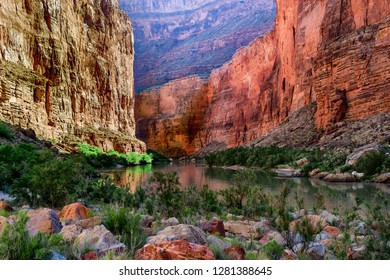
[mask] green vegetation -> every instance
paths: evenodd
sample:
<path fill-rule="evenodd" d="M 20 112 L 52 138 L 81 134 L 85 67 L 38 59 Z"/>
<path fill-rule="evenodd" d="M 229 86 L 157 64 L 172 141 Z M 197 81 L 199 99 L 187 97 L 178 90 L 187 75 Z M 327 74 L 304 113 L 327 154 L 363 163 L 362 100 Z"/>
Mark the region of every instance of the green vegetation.
<path fill-rule="evenodd" d="M 151 164 L 153 161 L 153 154 L 139 154 L 134 152 L 123 154 L 117 152 L 113 150 L 110 150 L 106 153 L 97 147 L 82 143 L 77 143 L 78 149 L 86 159 L 89 164 L 96 168 L 111 167 L 117 165 L 130 166 L 144 164 Z"/>
<path fill-rule="evenodd" d="M 5 123 L 1 122 L 0 123 L 0 137 L 2 137 L 8 140 L 12 140 L 13 139 L 13 135 L 6 125 Z"/>
<path fill-rule="evenodd" d="M 137 214 L 134 215 L 129 208 L 107 207 L 104 213 L 106 218 L 104 222 L 105 227 L 111 232 L 115 235 L 119 237 L 119 241 L 123 243 L 127 246 L 127 252 L 130 256 L 134 257 L 137 250 L 143 247 L 146 243 L 146 236 L 144 232 L 140 226 L 141 216 Z"/>
<path fill-rule="evenodd" d="M 59 247 L 60 241 L 57 234 L 51 236 L 39 233 L 31 238 L 28 232 L 25 225 L 28 219 L 26 213 L 20 213 L 14 226 L 9 224 L 8 224 L 0 236 L 0 260 L 46 260 L 51 258 L 52 252 L 51 250 Z"/>
<path fill-rule="evenodd" d="M 272 240 L 272 241 L 263 246 L 262 250 L 266 255 L 269 259 L 273 260 L 277 260 L 281 258 L 284 252 L 284 246 L 280 245 L 274 240 Z"/>
<path fill-rule="evenodd" d="M 252 148 L 246 147 L 239 147 L 206 155 L 205 159 L 207 164 L 210 166 L 231 166 L 238 165 L 248 167 L 257 167 L 265 170 L 275 168 L 281 165 L 290 165 L 294 166 L 295 162 L 303 158 L 307 158 L 309 160 L 309 164 L 305 165 L 302 171 L 307 174 L 311 170 L 318 168 L 324 171 L 331 171 L 341 167 L 344 165 L 346 158 L 346 154 L 335 152 L 325 152 L 318 150 L 310 150 L 291 148 L 283 148 L 275 146 L 271 146 L 269 147 L 256 147 Z"/>
<path fill-rule="evenodd" d="M 371 176 L 386 170 L 388 167 L 390 157 L 385 155 L 385 153 L 380 151 L 374 151 L 370 153 L 369 153 L 361 158 L 357 163 L 355 167 L 356 171 L 364 173 L 366 175 Z"/>

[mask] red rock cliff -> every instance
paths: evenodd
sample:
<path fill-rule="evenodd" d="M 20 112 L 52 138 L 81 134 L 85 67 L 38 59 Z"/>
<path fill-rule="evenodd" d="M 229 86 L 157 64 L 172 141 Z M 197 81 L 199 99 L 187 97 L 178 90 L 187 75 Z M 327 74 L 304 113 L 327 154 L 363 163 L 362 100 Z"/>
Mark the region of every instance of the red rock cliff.
<path fill-rule="evenodd" d="M 124 13 L 118 10 L 118 0 L 26 0 L 22 1 L 2 0 L 0 4 L 0 117 L 16 125 L 34 129 L 38 135 L 44 138 L 71 141 L 87 141 L 106 149 L 115 149 L 122 152 L 133 151 L 144 151 L 146 146 L 135 138 L 133 74 L 133 33 L 130 21 Z"/>
<path fill-rule="evenodd" d="M 359 0 L 277 0 L 278 11 L 274 30 L 266 36 L 256 40 L 248 47 L 237 52 L 232 60 L 212 73 L 208 82 L 208 94 L 211 98 L 211 102 L 203 118 L 203 126 L 199 136 L 204 147 L 209 146 L 230 147 L 252 143 L 295 143 L 294 140 L 301 132 L 302 142 L 297 144 L 309 145 L 321 143 L 328 135 L 357 120 L 362 122 L 371 117 L 390 113 L 390 56 L 390 3 L 386 0 L 367 1 Z M 361 131 L 348 131 L 350 138 Z M 280 132 L 280 127 L 284 128 L 283 133 L 275 134 L 274 131 Z M 263 141 L 267 137 L 272 140 Z M 158 141 L 163 142 L 164 136 Z"/>
<path fill-rule="evenodd" d="M 210 104 L 211 98 L 207 88 L 206 82 L 197 76 L 191 76 L 145 91 L 136 97 L 136 105 L 135 114 L 137 121 L 137 136 L 143 139 L 148 143 L 148 147 L 154 150 L 157 150 L 167 155 L 178 157 L 192 154 L 200 149 L 204 146 L 200 137 L 200 133 L 203 123 L 203 118 Z"/>

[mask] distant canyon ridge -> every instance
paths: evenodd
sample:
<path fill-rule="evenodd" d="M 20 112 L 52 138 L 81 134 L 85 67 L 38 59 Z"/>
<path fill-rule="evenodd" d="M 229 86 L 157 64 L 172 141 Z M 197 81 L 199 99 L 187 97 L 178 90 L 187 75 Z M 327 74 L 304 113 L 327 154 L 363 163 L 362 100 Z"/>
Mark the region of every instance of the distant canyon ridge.
<path fill-rule="evenodd" d="M 367 144 L 386 141 L 390 136 L 390 6 L 389 0 L 276 0 L 277 14 L 273 31 L 257 38 L 248 46 L 237 51 L 231 60 L 212 72 L 208 78 L 196 75 L 181 78 L 147 90 L 136 96 L 135 114 L 137 123 L 136 135 L 145 141 L 150 148 L 171 156 L 201 155 L 209 151 L 245 145 L 271 145 L 305 147 L 316 147 L 352 149 Z"/>
<path fill-rule="evenodd" d="M 137 92 L 156 86 L 160 86 L 166 82 L 196 74 L 207 78 L 212 70 L 219 67 L 232 58 L 233 54 L 241 47 L 246 46 L 254 39 L 271 30 L 276 12 L 276 6 L 274 0 L 198 0 L 191 1 L 185 0 L 119 0 L 120 6 L 129 16 L 133 24 L 135 39 L 135 60 L 134 64 L 135 88 Z"/>

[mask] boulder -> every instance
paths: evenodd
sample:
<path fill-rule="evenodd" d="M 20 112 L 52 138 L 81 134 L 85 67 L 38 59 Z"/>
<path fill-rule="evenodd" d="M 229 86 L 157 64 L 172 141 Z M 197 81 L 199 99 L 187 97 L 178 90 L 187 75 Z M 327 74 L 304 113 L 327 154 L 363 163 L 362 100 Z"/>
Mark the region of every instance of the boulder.
<path fill-rule="evenodd" d="M 248 239 L 252 237 L 253 238 L 257 238 L 259 235 L 258 229 L 260 229 L 260 225 L 254 222 L 244 221 L 226 221 L 228 222 L 224 222 L 225 231 L 235 235 L 236 236 L 240 236 L 244 237 Z"/>
<path fill-rule="evenodd" d="M 67 260 L 65 256 L 57 252 L 53 251 L 52 250 L 52 255 L 50 260 L 60 261 L 65 260 Z"/>
<path fill-rule="evenodd" d="M 228 248 L 230 246 L 227 243 L 217 237 L 213 235 L 209 235 L 207 238 L 207 241 L 209 245 L 214 245 L 223 250 Z"/>
<path fill-rule="evenodd" d="M 0 217 L 0 235 L 6 226 L 7 224 L 7 219 L 5 217 L 1 216 Z"/>
<path fill-rule="evenodd" d="M 207 238 L 205 233 L 199 228 L 191 225 L 186 225 L 182 224 L 176 226 L 168 227 L 161 231 L 156 234 L 158 235 L 149 237 L 147 241 L 148 243 L 155 244 L 173 241 L 178 240 L 185 240 L 191 243 L 203 245 L 207 243 Z"/>
<path fill-rule="evenodd" d="M 173 218 L 175 217 L 164 220 L 161 220 L 161 224 L 163 227 L 176 226 L 180 224 L 180 223 L 177 218 Z"/>
<path fill-rule="evenodd" d="M 354 171 L 350 174 L 352 174 L 352 176 L 358 180 L 360 180 L 364 177 L 364 173 L 359 173 L 355 171 Z"/>
<path fill-rule="evenodd" d="M 323 231 L 329 234 L 331 238 L 336 238 L 341 235 L 341 232 L 339 228 L 331 226 L 328 226 L 324 228 Z"/>
<path fill-rule="evenodd" d="M 329 182 L 355 182 L 357 181 L 355 177 L 351 174 L 349 173 L 338 173 L 334 174 L 330 174 L 326 176 L 323 180 Z"/>
<path fill-rule="evenodd" d="M 77 202 L 66 206 L 62 209 L 59 215 L 61 221 L 65 221 L 71 219 L 81 220 L 90 218 L 90 216 L 89 209 L 85 206 L 80 203 Z"/>
<path fill-rule="evenodd" d="M 320 243 L 313 243 L 309 245 L 311 246 L 306 250 L 306 253 L 310 255 L 316 259 L 319 260 L 325 259 L 324 258 L 326 251 L 326 246 Z"/>
<path fill-rule="evenodd" d="M 99 226 L 95 226 L 92 230 L 88 229 L 83 231 L 75 240 L 74 244 L 80 248 L 89 248 L 95 250 L 100 254 L 110 251 L 119 252 L 127 248 L 125 245 L 116 240 L 112 233 L 105 228 L 103 224 Z"/>
<path fill-rule="evenodd" d="M 227 256 L 228 256 L 233 260 L 245 260 L 246 254 L 246 250 L 239 246 L 232 246 L 230 247 L 225 249 L 224 252 Z"/>
<path fill-rule="evenodd" d="M 29 219 L 26 224 L 26 226 L 31 236 L 35 236 L 38 232 L 50 234 L 58 233 L 62 230 L 62 226 L 60 222 L 59 217 L 53 210 L 44 208 L 40 208 L 42 209 L 32 210 L 27 212 Z"/>
<path fill-rule="evenodd" d="M 325 210 L 321 212 L 320 217 L 324 219 L 327 223 L 332 224 L 340 224 L 341 221 L 340 218 L 332 214 Z"/>
<path fill-rule="evenodd" d="M 390 173 L 384 173 L 380 174 L 376 177 L 375 177 L 374 181 L 378 183 L 390 183 Z"/>
<path fill-rule="evenodd" d="M 279 232 L 275 231 L 270 231 L 260 239 L 259 242 L 263 244 L 266 244 L 272 241 L 273 240 L 275 240 L 276 243 L 280 245 L 285 246 L 287 243 L 285 239 Z"/>
<path fill-rule="evenodd" d="M 216 235 L 220 236 L 225 237 L 225 230 L 223 221 L 219 219 L 213 219 L 213 220 L 202 223 L 201 228 L 203 231 Z"/>
<path fill-rule="evenodd" d="M 307 158 L 303 158 L 301 159 L 297 161 L 296 160 L 296 165 L 300 167 L 302 167 L 309 163 L 309 160 Z"/>
<path fill-rule="evenodd" d="M 73 241 L 82 233 L 83 229 L 82 227 L 75 225 L 70 225 L 62 228 L 60 233 L 66 241 Z"/>
<path fill-rule="evenodd" d="M 98 253 L 95 251 L 91 251 L 93 252 L 89 252 L 85 254 L 82 256 L 82 260 L 98 260 Z"/>
<path fill-rule="evenodd" d="M 355 166 L 361 158 L 371 153 L 379 151 L 380 147 L 378 144 L 368 144 L 370 145 L 363 146 L 356 150 L 348 156 L 346 161 L 346 165 L 353 166 Z"/>
<path fill-rule="evenodd" d="M 152 216 L 146 215 L 142 215 L 142 218 L 140 222 L 139 223 L 140 227 L 145 228 L 150 228 L 153 222 L 154 222 L 154 218 Z"/>
<path fill-rule="evenodd" d="M 317 174 L 321 173 L 321 170 L 319 169 L 316 169 L 312 170 L 309 174 L 310 177 L 312 178 L 316 176 Z"/>
<path fill-rule="evenodd" d="M 331 174 L 328 172 L 320 172 L 318 173 L 311 178 L 316 179 L 322 180 Z"/>
<path fill-rule="evenodd" d="M 283 256 L 283 260 L 298 260 L 298 255 L 295 253 L 290 249 L 285 249 L 284 252 Z"/>
<path fill-rule="evenodd" d="M 76 225 L 82 228 L 83 229 L 92 229 L 96 226 L 102 224 L 103 221 L 101 217 L 96 216 L 88 219 L 86 219 L 76 221 Z"/>
<path fill-rule="evenodd" d="M 12 207 L 7 203 L 5 201 L 1 200 L 0 203 L 0 210 L 8 212 L 10 212 L 14 211 Z"/>
<path fill-rule="evenodd" d="M 185 240 L 176 240 L 176 241 L 160 243 L 161 244 L 149 244 L 145 245 L 142 249 L 138 250 L 135 257 L 138 260 L 215 260 L 214 256 L 210 249 L 205 246 L 200 245 L 191 243 Z"/>
<path fill-rule="evenodd" d="M 308 215 L 304 217 L 297 220 L 293 221 L 289 224 L 289 230 L 293 232 L 297 231 L 296 230 L 297 224 L 300 223 L 304 222 L 304 219 L 308 219 L 310 222 L 311 226 L 315 233 L 319 233 L 320 232 L 328 225 L 325 220 L 321 217 L 317 215 Z"/>

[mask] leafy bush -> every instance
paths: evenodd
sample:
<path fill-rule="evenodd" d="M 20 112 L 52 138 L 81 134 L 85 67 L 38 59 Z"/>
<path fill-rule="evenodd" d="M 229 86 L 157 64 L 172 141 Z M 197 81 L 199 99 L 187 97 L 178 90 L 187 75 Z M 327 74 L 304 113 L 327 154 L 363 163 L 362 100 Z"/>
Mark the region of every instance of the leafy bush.
<path fill-rule="evenodd" d="M 125 154 L 122 154 L 113 150 L 110 150 L 106 153 L 97 147 L 86 144 L 81 143 L 77 143 L 79 151 L 85 156 L 90 164 L 95 167 L 109 167 L 118 164 L 127 166 L 143 164 L 151 164 L 153 161 L 153 154 L 141 154 L 133 152 Z"/>
<path fill-rule="evenodd" d="M 8 140 L 12 140 L 13 139 L 13 135 L 6 125 L 4 123 L 0 122 L 0 137 L 2 137 Z"/>
<path fill-rule="evenodd" d="M 274 240 L 271 241 L 263 246 L 262 250 L 268 257 L 269 258 L 273 260 L 279 260 L 282 256 L 284 252 L 284 246 L 280 245 Z"/>
<path fill-rule="evenodd" d="M 27 215 L 24 213 L 20 213 L 15 224 L 16 225 L 7 225 L 0 236 L 0 260 L 46 260 L 50 259 L 52 254 L 50 248 L 55 246 L 56 237 L 52 238 L 48 235 L 39 233 L 31 238 L 25 225 L 28 219 Z"/>
<path fill-rule="evenodd" d="M 233 184 L 226 189 L 220 191 L 224 204 L 229 208 L 238 210 L 238 212 L 243 209 L 244 201 L 249 196 L 251 189 L 255 182 L 256 177 L 254 172 L 250 170 L 244 170 L 236 173 L 233 177 Z"/>
<path fill-rule="evenodd" d="M 73 202 L 79 197 L 78 194 L 79 190 L 84 188 L 88 183 L 88 170 L 80 163 L 75 161 L 70 158 L 55 158 L 48 156 L 46 161 L 32 166 L 22 174 L 19 178 L 14 181 L 10 189 L 10 194 L 14 196 L 19 204 L 28 204 L 32 207 L 37 207 L 46 206 L 56 208 L 60 208 L 69 203 Z"/>
<path fill-rule="evenodd" d="M 143 247 L 146 243 L 146 236 L 140 226 L 140 222 L 143 218 L 139 215 L 135 215 L 131 213 L 130 209 L 126 208 L 120 208 L 110 207 L 105 209 L 105 214 L 106 218 L 104 222 L 105 227 L 115 235 L 119 236 L 119 240 L 126 245 L 129 254 L 134 257 L 137 250 Z"/>
<path fill-rule="evenodd" d="M 376 173 L 380 173 L 382 169 L 382 165 L 384 164 L 386 159 L 386 155 L 378 151 L 374 151 L 370 153 L 369 153 L 358 160 L 355 167 L 358 172 L 361 172 L 366 174 L 367 175 L 375 175 Z"/>
<path fill-rule="evenodd" d="M 180 189 L 180 186 L 178 174 L 175 172 L 161 173 L 163 172 L 155 172 L 150 180 L 152 189 L 151 190 L 151 195 L 155 195 L 157 199 L 157 204 L 158 210 L 163 216 L 168 217 L 179 217 L 182 215 L 181 210 L 183 206 L 182 193 Z"/>

